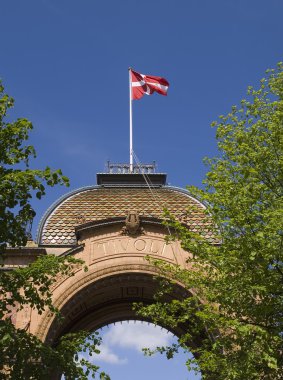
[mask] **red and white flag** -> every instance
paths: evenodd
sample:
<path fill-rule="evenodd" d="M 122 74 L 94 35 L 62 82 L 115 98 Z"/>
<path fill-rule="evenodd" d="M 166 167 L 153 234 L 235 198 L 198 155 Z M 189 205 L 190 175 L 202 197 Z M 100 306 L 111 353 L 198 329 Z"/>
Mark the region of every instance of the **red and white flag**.
<path fill-rule="evenodd" d="M 169 85 L 168 81 L 162 77 L 146 75 L 138 73 L 130 69 L 131 73 L 132 98 L 132 100 L 139 99 L 145 94 L 150 95 L 156 92 L 162 95 L 167 95 L 167 92 Z"/>

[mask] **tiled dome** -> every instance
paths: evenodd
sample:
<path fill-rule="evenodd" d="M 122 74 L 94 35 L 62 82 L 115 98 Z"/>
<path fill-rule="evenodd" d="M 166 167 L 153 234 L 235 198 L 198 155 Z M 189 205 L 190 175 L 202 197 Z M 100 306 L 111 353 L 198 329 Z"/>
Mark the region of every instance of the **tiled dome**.
<path fill-rule="evenodd" d="M 109 218 L 118 217 L 126 217 L 128 211 L 137 211 L 141 217 L 163 218 L 165 208 L 177 218 L 187 224 L 193 231 L 197 231 L 201 230 L 209 240 L 213 240 L 212 233 L 208 230 L 209 223 L 205 214 L 205 207 L 198 201 L 190 196 L 187 191 L 172 187 L 167 186 L 151 189 L 144 187 L 110 187 L 92 186 L 94 187 L 83 188 L 68 194 L 55 203 L 45 214 L 39 226 L 38 241 L 39 245 L 73 246 L 76 242 L 75 227 L 80 224 L 93 221 L 97 221 Z M 189 206 L 191 212 L 185 213 Z"/>

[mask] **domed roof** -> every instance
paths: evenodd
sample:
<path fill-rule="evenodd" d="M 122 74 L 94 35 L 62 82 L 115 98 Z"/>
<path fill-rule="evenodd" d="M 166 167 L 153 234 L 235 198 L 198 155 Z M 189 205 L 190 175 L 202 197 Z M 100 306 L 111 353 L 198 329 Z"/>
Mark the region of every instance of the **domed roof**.
<path fill-rule="evenodd" d="M 75 232 L 75 227 L 84 223 L 118 217 L 126 217 L 129 211 L 136 211 L 142 217 L 163 219 L 165 208 L 177 218 L 187 224 L 194 231 L 206 229 L 206 236 L 209 240 L 212 239 L 212 233 L 205 227 L 208 226 L 207 217 L 204 212 L 205 206 L 189 195 L 187 191 L 177 188 L 168 186 L 164 186 L 152 189 L 145 187 L 124 187 L 126 186 L 114 187 L 92 186 L 91 187 L 81 188 L 66 195 L 53 204 L 46 212 L 40 223 L 38 234 L 38 241 L 39 245 L 71 246 L 77 243 Z M 188 216 L 186 211 L 190 205 L 192 207 Z"/>

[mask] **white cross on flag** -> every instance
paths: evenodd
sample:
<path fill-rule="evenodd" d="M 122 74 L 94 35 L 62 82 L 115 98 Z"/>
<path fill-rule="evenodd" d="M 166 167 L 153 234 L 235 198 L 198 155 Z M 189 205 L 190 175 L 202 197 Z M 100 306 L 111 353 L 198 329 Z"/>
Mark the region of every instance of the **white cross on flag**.
<path fill-rule="evenodd" d="M 156 92 L 162 95 L 167 95 L 167 91 L 169 86 L 169 84 L 167 80 L 161 77 L 141 74 L 131 70 L 132 99 L 134 100 L 142 98 L 144 94 L 150 95 Z"/>

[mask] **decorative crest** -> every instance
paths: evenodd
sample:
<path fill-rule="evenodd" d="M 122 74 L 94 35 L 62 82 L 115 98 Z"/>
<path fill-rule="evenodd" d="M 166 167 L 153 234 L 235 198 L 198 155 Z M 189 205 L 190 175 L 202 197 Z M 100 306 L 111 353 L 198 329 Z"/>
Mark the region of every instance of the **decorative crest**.
<path fill-rule="evenodd" d="M 144 234 L 144 230 L 140 225 L 140 219 L 138 213 L 135 211 L 129 211 L 125 221 L 125 225 L 122 229 L 122 230 L 121 234 L 125 235 L 129 235 L 134 236 L 140 234 Z"/>

